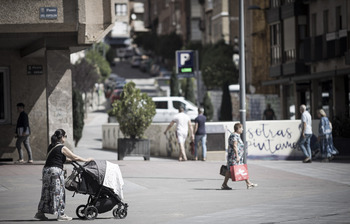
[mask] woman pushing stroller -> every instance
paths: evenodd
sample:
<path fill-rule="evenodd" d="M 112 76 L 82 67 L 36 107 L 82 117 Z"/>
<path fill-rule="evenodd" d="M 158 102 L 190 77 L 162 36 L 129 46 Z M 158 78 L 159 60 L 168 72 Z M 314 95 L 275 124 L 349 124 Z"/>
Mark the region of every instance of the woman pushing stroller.
<path fill-rule="evenodd" d="M 62 129 L 57 129 L 51 138 L 51 144 L 48 146 L 47 159 L 42 171 L 42 189 L 41 196 L 38 207 L 38 211 L 35 215 L 34 218 L 44 221 L 44 220 L 48 220 L 44 213 L 53 214 L 57 214 L 57 221 L 69 221 L 73 219 L 65 214 L 65 195 L 64 174 L 63 165 L 66 161 L 73 161 L 88 162 L 94 159 L 90 158 L 83 158 L 75 154 L 69 149 L 63 145 L 67 137 L 66 132 Z"/>

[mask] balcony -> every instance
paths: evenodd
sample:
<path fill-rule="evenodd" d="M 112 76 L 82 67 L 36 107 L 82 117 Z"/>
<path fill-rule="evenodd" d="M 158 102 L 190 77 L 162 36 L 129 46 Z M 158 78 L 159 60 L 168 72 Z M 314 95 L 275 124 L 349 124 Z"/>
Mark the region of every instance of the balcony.
<path fill-rule="evenodd" d="M 282 65 L 282 72 L 284 76 L 287 75 L 299 75 L 304 74 L 310 72 L 308 71 L 309 66 L 306 66 L 304 63 L 300 62 L 291 62 Z"/>
<path fill-rule="evenodd" d="M 272 65 L 274 66 L 270 66 L 269 71 L 270 77 L 277 77 L 282 76 L 282 66 L 280 65 Z"/>
<path fill-rule="evenodd" d="M 267 21 L 269 24 L 280 21 L 281 17 L 280 19 L 280 9 L 279 7 L 277 8 L 270 8 L 267 12 Z"/>
<path fill-rule="evenodd" d="M 299 1 L 297 1 L 297 2 L 285 4 L 286 5 L 281 6 L 281 18 L 284 19 L 301 15 L 307 15 L 308 13 L 308 6 Z"/>

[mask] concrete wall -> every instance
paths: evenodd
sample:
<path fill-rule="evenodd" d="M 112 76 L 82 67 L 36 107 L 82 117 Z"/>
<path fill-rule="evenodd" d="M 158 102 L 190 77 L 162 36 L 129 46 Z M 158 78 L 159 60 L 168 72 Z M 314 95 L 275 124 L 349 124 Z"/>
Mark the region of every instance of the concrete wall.
<path fill-rule="evenodd" d="M 303 157 L 302 152 L 296 148 L 296 143 L 300 136 L 300 129 L 299 131 L 300 120 L 288 121 L 290 120 L 280 120 L 276 121 L 248 121 L 246 134 L 248 150 L 248 157 L 253 158 L 276 159 L 297 159 Z M 177 145 L 175 131 L 175 126 L 168 132 L 166 136 L 163 133 L 168 124 L 160 123 L 154 123 L 145 131 L 145 137 L 150 140 L 151 156 L 175 158 L 178 158 L 179 152 L 179 148 Z M 119 138 L 124 138 L 117 123 L 110 123 L 102 125 L 103 137 L 103 148 L 107 149 L 118 150 L 117 140 Z M 226 130 L 225 134 L 225 147 L 220 151 L 222 155 L 220 160 L 225 160 L 225 150 L 228 146 L 227 140 L 230 134 L 234 129 L 233 127 L 236 122 L 208 122 L 205 126 L 216 125 L 221 125 L 222 129 Z M 319 120 L 313 120 L 313 131 L 317 137 L 318 124 Z M 189 149 L 190 138 L 188 138 L 186 142 L 186 152 L 188 157 L 192 159 Z M 210 154 L 209 152 L 206 159 L 210 160 Z"/>
<path fill-rule="evenodd" d="M 66 131 L 68 136 L 67 140 L 65 144 L 68 148 L 73 148 L 73 132 L 72 99 L 72 77 L 70 67 L 70 51 L 63 51 L 53 50 L 51 51 L 47 51 L 47 77 L 48 81 L 47 86 L 48 119 L 48 131 L 49 137 L 58 129 L 62 128 Z"/>
<path fill-rule="evenodd" d="M 21 58 L 18 51 L 0 51 L 0 67 L 9 67 L 11 104 L 11 123 L 0 125 L 0 131 L 3 135 L 0 139 L 0 158 L 11 158 L 14 160 L 18 160 L 18 154 L 15 145 L 16 140 L 14 136 L 17 120 L 19 115 L 16 109 L 16 104 L 20 102 L 25 103 L 25 110 L 29 118 L 29 124 L 31 129 L 30 142 L 34 160 L 45 159 L 48 145 L 50 141 L 50 137 L 56 129 L 61 128 L 67 131 L 68 137 L 67 146 L 72 149 L 73 143 L 72 102 L 71 79 L 69 51 L 47 51 L 47 58 Z M 27 65 L 43 65 L 43 74 L 35 75 L 27 75 Z M 27 154 L 23 146 L 22 147 L 24 158 L 27 159 Z"/>
<path fill-rule="evenodd" d="M 42 127 L 47 127 L 46 98 L 46 75 L 27 75 L 27 65 L 36 64 L 42 64 L 46 61 L 42 58 L 32 58 L 24 59 L 20 58 L 19 52 L 13 51 L 0 51 L 0 66 L 9 68 L 11 104 L 11 123 L 9 124 L 0 125 L 0 131 L 2 136 L 0 139 L 0 144 L 1 148 L 0 153 L 0 158 L 18 158 L 18 154 L 15 148 L 15 140 L 14 136 L 16 123 L 19 115 L 16 109 L 16 104 L 22 102 L 26 105 L 25 110 L 28 114 L 32 133 L 36 133 L 30 137 L 33 153 L 36 159 L 41 148 L 45 145 L 47 146 L 47 129 Z M 26 159 L 26 153 L 24 153 Z"/>
<path fill-rule="evenodd" d="M 72 89 L 70 53 L 88 48 L 92 43 L 98 42 L 111 30 L 115 20 L 114 0 L 14 0 L 10 1 L 0 0 L 0 67 L 8 72 L 10 88 L 9 95 L 6 99 L 6 106 L 10 107 L 8 111 L 10 118 L 0 124 L 0 159 L 7 159 L 18 160 L 18 155 L 15 145 L 16 140 L 14 136 L 15 128 L 18 116 L 16 109 L 16 104 L 21 101 L 26 105 L 25 110 L 28 114 L 31 129 L 30 142 L 34 160 L 42 160 L 46 158 L 47 148 L 50 141 L 50 137 L 56 129 L 61 128 L 67 132 L 68 138 L 66 144 L 69 148 L 73 149 Z M 57 9 L 57 17 L 52 19 L 40 19 L 41 7 L 52 7 Z M 27 74 L 27 65 L 42 65 L 42 73 L 34 75 Z M 27 160 L 27 153 L 24 151 L 24 159 Z"/>

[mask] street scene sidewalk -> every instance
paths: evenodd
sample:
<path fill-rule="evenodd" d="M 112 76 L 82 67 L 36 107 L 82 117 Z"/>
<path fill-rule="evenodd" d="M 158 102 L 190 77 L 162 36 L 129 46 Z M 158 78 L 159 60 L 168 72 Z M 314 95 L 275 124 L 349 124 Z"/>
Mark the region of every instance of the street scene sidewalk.
<path fill-rule="evenodd" d="M 98 215 L 94 223 L 189 223 L 289 223 L 350 223 L 350 163 L 344 160 L 327 163 L 314 162 L 310 164 L 304 164 L 300 161 L 280 161 L 248 160 L 250 180 L 260 186 L 254 189 L 247 190 L 244 182 L 228 182 L 232 190 L 220 190 L 223 179 L 219 174 L 219 170 L 224 161 L 194 161 L 180 162 L 176 160 L 151 157 L 151 161 L 144 161 L 142 157 L 127 157 L 122 161 L 117 161 L 117 152 L 102 150 L 102 132 L 101 125 L 107 122 L 107 115 L 103 112 L 93 112 L 88 114 L 84 128 L 83 137 L 74 152 L 83 157 L 92 157 L 98 160 L 106 160 L 119 164 L 125 182 L 124 189 L 124 201 L 129 204 L 128 214 L 125 219 L 115 220 L 111 211 Z M 41 188 L 41 171 L 45 161 L 35 161 L 34 165 L 19 165 L 4 162 L 0 164 L 0 223 L 48 223 L 57 219 L 54 215 L 47 215 L 50 221 L 38 221 L 33 218 L 38 206 Z M 66 214 L 73 217 L 72 223 L 78 223 L 85 222 L 76 216 L 75 211 L 78 206 L 86 203 L 88 195 L 77 194 L 72 198 L 73 192 L 66 191 Z M 68 165 L 68 171 L 72 170 L 72 166 Z"/>

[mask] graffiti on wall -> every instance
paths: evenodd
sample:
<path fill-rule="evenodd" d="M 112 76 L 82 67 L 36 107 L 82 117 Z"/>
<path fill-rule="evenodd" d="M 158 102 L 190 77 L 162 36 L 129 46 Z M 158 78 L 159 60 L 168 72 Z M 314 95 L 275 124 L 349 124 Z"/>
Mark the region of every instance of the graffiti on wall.
<path fill-rule="evenodd" d="M 297 142 L 300 136 L 299 123 L 298 121 L 281 121 L 271 122 L 258 121 L 254 122 L 247 122 L 246 138 L 246 142 L 248 150 L 250 156 L 284 156 L 286 157 L 294 155 L 300 155 L 300 151 L 297 146 Z"/>

